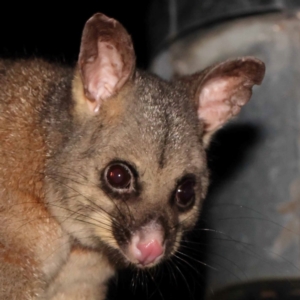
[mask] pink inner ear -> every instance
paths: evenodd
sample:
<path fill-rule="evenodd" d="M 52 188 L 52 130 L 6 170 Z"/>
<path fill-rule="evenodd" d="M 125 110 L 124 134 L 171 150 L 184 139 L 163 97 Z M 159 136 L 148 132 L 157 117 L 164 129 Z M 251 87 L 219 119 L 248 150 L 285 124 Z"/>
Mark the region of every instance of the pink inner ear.
<path fill-rule="evenodd" d="M 199 96 L 198 117 L 204 121 L 205 129 L 207 131 L 213 131 L 217 129 L 222 126 L 225 122 L 240 111 L 242 105 L 244 105 L 249 100 L 244 98 L 242 94 L 243 94 L 245 87 L 242 86 L 242 80 L 236 77 L 226 77 L 222 78 L 215 78 L 208 81 L 202 88 Z"/>
<path fill-rule="evenodd" d="M 101 100 L 104 100 L 110 97 L 116 92 L 118 84 L 123 78 L 122 73 L 124 65 L 120 54 L 114 46 L 108 42 L 98 41 L 98 53 L 101 54 L 96 57 L 94 57 L 87 61 L 85 72 L 85 83 L 86 81 L 85 91 L 89 99 L 94 100 L 94 101 L 89 103 L 90 108 L 95 112 L 98 111 L 101 104 Z"/>

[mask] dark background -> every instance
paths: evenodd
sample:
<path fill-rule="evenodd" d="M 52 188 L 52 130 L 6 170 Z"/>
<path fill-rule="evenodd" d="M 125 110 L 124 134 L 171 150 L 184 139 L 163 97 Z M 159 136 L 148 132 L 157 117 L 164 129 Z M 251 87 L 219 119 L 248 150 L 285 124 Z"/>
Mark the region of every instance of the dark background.
<path fill-rule="evenodd" d="M 149 45 L 147 41 L 148 24 L 147 14 L 151 0 L 130 1 L 118 0 L 113 1 L 84 2 L 66 7 L 65 1 L 60 4 L 43 2 L 39 5 L 28 4 L 24 5 L 17 4 L 13 1 L 0 10 L 0 56 L 12 58 L 21 57 L 42 57 L 48 60 L 62 62 L 75 65 L 78 55 L 82 29 L 87 19 L 97 12 L 101 12 L 120 21 L 132 36 L 136 52 L 138 67 L 145 69 L 149 62 Z M 145 273 L 133 271 L 123 271 L 111 284 L 109 299 L 175 299 L 200 299 L 204 290 L 204 280 L 205 268 L 202 264 L 205 247 L 205 238 L 196 230 L 191 235 L 193 242 L 201 244 L 197 251 L 192 244 L 188 244 L 189 249 L 183 249 L 183 254 L 155 270 L 149 273 Z"/>
<path fill-rule="evenodd" d="M 145 68 L 147 65 L 147 36 L 146 21 L 147 9 L 151 0 L 133 1 L 111 0 L 109 1 L 86 1 L 73 3 L 71 7 L 65 2 L 55 3 L 42 1 L 41 4 L 35 5 L 26 2 L 26 4 L 17 4 L 14 1 L 8 2 L 0 9 L 0 52 L 1 56 L 12 57 L 19 57 L 38 56 L 53 60 L 64 61 L 68 63 L 74 63 L 77 59 L 79 48 L 82 29 L 87 19 L 97 12 L 101 12 L 120 21 L 132 36 L 136 50 L 138 66 Z"/>

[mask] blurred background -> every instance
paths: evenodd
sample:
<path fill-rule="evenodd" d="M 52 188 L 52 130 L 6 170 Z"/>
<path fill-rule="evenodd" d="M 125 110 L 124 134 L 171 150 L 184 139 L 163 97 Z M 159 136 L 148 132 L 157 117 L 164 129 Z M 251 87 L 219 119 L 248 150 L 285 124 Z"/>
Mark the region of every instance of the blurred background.
<path fill-rule="evenodd" d="M 101 12 L 120 21 L 132 36 L 136 51 L 138 67 L 149 70 L 169 80 L 173 75 L 191 74 L 219 61 L 246 55 L 256 56 L 266 63 L 267 71 L 262 87 L 255 87 L 252 99 L 239 116 L 216 135 L 208 152 L 212 184 L 199 222 L 195 230 L 185 238 L 177 258 L 148 273 L 123 270 L 111 284 L 109 299 L 192 299 L 252 299 L 300 299 L 300 285 L 298 281 L 300 273 L 300 145 L 299 141 L 300 113 L 300 0 L 153 0 L 133 1 L 112 0 L 108 1 L 88 1 L 70 6 L 45 2 L 35 5 L 29 3 L 17 4 L 13 1 L 4 5 L 0 12 L 0 55 L 6 57 L 43 57 L 49 60 L 72 64 L 76 64 L 82 29 L 87 19 L 96 12 Z"/>

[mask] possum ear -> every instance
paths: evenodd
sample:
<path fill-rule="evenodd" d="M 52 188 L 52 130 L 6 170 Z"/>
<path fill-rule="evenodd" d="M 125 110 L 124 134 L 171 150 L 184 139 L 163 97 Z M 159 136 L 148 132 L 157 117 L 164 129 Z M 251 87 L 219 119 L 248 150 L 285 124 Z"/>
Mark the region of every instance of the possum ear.
<path fill-rule="evenodd" d="M 135 66 L 135 55 L 131 38 L 125 29 L 119 22 L 100 13 L 96 13 L 86 23 L 82 35 L 78 65 L 84 93 L 89 109 L 94 113 L 98 112 L 102 102 L 103 101 L 115 95 L 134 74 Z"/>
<path fill-rule="evenodd" d="M 239 113 L 243 105 L 247 103 L 252 95 L 252 86 L 261 84 L 265 73 L 265 67 L 264 63 L 257 59 L 252 57 L 243 57 L 238 59 L 226 61 L 208 68 L 201 72 L 181 79 L 186 83 L 188 82 L 190 89 L 189 91 L 194 99 L 196 105 L 198 117 L 203 124 L 203 139 L 205 146 L 207 146 L 213 134 L 220 128 L 230 119 Z"/>

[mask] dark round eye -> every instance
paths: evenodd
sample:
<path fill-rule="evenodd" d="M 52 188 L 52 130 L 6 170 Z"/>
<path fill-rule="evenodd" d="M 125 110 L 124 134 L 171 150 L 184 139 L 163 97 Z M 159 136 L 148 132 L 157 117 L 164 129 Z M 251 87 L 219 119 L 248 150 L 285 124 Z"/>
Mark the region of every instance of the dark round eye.
<path fill-rule="evenodd" d="M 195 191 L 194 189 L 195 185 L 195 181 L 192 179 L 186 179 L 177 187 L 175 197 L 177 206 L 181 208 L 185 208 L 191 205 L 195 199 Z"/>
<path fill-rule="evenodd" d="M 109 166 L 106 171 L 105 173 L 106 179 L 109 185 L 114 188 L 117 189 L 126 190 L 130 189 L 132 180 L 133 180 L 133 176 L 131 170 L 124 164 L 119 164 L 121 163 L 117 164 L 114 164 Z"/>

